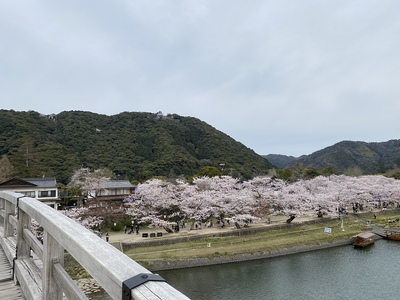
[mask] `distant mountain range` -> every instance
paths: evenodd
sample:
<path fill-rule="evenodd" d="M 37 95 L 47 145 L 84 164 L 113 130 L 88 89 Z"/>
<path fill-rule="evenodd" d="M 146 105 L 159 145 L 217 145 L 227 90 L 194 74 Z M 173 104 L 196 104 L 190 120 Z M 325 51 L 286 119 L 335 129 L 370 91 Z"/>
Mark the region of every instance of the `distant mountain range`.
<path fill-rule="evenodd" d="M 23 177 L 55 177 L 59 183 L 68 183 L 74 171 L 82 167 L 87 167 L 93 170 L 105 168 L 117 178 L 141 181 L 157 176 L 172 178 L 183 176 L 187 178 L 199 175 L 204 168 L 213 168 L 221 174 L 245 179 L 268 174 L 275 166 L 281 169 L 295 169 L 300 165 L 321 170 L 329 168 L 320 174 L 334 173 L 341 174 L 350 168 L 357 168 L 364 174 L 381 174 L 400 165 L 400 139 L 379 143 L 344 141 L 310 154 L 299 157 L 271 154 L 263 156 L 202 121 L 193 117 L 185 117 L 174 114 L 163 115 L 162 113 L 126 112 L 110 116 L 81 111 L 69 111 L 58 114 L 44 115 L 34 111 L 20 112 L 9 110 L 0 110 L 0 179 L 8 176 Z M 319 174 L 308 167 L 307 174 Z"/>
<path fill-rule="evenodd" d="M 350 168 L 359 168 L 363 174 L 381 174 L 400 166 L 400 140 L 391 140 L 386 142 L 374 142 L 370 143 L 359 141 L 342 141 L 333 145 L 308 155 L 304 155 L 298 158 L 290 156 L 275 154 L 264 155 L 264 157 L 274 165 L 280 168 L 293 168 L 298 164 L 305 166 L 310 166 L 319 169 L 331 168 L 336 174 L 342 174 Z"/>
<path fill-rule="evenodd" d="M 141 181 L 157 176 L 172 178 L 183 176 L 189 178 L 198 174 L 204 167 L 212 167 L 222 174 L 244 179 L 267 174 L 273 166 L 263 157 L 244 145 L 202 121 L 192 117 L 185 117 L 174 114 L 165 115 L 161 113 L 125 112 L 111 116 L 81 111 L 69 111 L 58 114 L 44 115 L 34 111 L 20 112 L 9 110 L 0 110 L 0 154 L 1 160 L 0 171 L 11 164 L 13 173 L 9 176 L 26 177 L 40 177 L 44 175 L 54 177 L 61 183 L 68 183 L 73 171 L 85 166 L 93 170 L 107 168 L 117 178 Z"/>

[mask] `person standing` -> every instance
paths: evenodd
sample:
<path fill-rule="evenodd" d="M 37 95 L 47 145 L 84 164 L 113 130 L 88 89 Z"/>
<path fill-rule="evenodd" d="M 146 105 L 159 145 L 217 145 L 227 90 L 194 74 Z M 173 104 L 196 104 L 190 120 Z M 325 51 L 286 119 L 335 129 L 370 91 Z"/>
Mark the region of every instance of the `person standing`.
<path fill-rule="evenodd" d="M 107 231 L 106 236 L 106 242 L 109 242 L 109 233 Z"/>

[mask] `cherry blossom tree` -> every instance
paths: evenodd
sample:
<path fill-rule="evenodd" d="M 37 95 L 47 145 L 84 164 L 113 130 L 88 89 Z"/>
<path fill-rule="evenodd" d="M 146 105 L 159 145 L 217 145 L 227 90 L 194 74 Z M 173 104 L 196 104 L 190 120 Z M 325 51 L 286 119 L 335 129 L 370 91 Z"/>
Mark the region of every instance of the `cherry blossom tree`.
<path fill-rule="evenodd" d="M 95 228 L 100 228 L 103 222 L 102 218 L 88 214 L 89 210 L 90 209 L 81 207 L 79 208 L 72 208 L 64 210 L 57 211 L 63 214 L 72 219 L 87 229 L 92 230 Z M 31 223 L 30 227 L 35 236 L 41 241 L 43 241 L 43 229 L 39 223 L 35 219 L 31 219 Z"/>
<path fill-rule="evenodd" d="M 185 182 L 177 180 L 176 184 L 160 179 L 153 179 L 139 185 L 135 195 L 132 196 L 127 213 L 133 217 L 137 223 L 149 223 L 154 225 L 163 227 L 167 226 L 170 220 L 176 220 L 180 213 L 179 207 L 180 192 L 185 189 Z"/>
<path fill-rule="evenodd" d="M 82 189 L 83 194 L 89 198 L 96 198 L 97 195 L 106 181 L 107 181 L 111 178 L 106 175 L 109 175 L 109 171 L 106 169 L 102 169 L 94 170 L 92 173 L 89 168 L 80 168 L 72 175 L 71 180 L 68 186 L 78 186 Z"/>
<path fill-rule="evenodd" d="M 201 177 L 193 179 L 193 185 L 181 180 L 174 183 L 165 180 L 153 179 L 139 185 L 140 201 L 133 201 L 127 212 L 142 222 L 146 222 L 157 225 L 164 225 L 171 221 L 186 220 L 191 220 L 193 224 L 197 222 L 205 222 L 212 218 L 233 220 L 231 221 L 249 220 L 256 221 L 271 214 L 283 214 L 289 216 L 306 216 L 336 214 L 340 208 L 346 209 L 355 208 L 360 209 L 370 207 L 378 202 L 394 207 L 399 205 L 400 197 L 400 185 L 398 180 L 382 176 L 370 175 L 356 177 L 341 175 L 332 175 L 328 176 L 320 176 L 307 180 L 301 180 L 291 183 L 271 177 L 259 177 L 243 182 L 229 176 L 213 177 Z"/>
<path fill-rule="evenodd" d="M 90 209 L 88 208 L 81 207 L 77 208 L 72 208 L 64 210 L 59 210 L 61 213 L 74 220 L 78 223 L 84 227 L 88 229 L 100 228 L 101 224 L 103 223 L 103 219 L 99 217 L 90 215 L 88 213 Z"/>

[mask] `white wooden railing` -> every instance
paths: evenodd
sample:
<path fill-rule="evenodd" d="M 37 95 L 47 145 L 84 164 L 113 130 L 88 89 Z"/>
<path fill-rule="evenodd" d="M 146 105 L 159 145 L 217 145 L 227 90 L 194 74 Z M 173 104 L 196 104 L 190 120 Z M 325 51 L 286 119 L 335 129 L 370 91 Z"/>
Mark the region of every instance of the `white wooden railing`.
<path fill-rule="evenodd" d="M 87 299 L 86 295 L 78 287 L 64 269 L 64 252 L 68 252 L 97 282 L 114 299 L 190 299 L 166 283 L 160 276 L 153 274 L 108 243 L 103 240 L 71 219 L 33 198 L 25 197 L 21 194 L 8 192 L 0 192 L 0 243 L 14 269 L 14 278 L 20 285 L 27 299 L 46 299 L 57 300 L 65 298 L 72 299 Z M 37 239 L 30 229 L 31 225 L 32 218 L 43 227 L 43 243 Z"/>

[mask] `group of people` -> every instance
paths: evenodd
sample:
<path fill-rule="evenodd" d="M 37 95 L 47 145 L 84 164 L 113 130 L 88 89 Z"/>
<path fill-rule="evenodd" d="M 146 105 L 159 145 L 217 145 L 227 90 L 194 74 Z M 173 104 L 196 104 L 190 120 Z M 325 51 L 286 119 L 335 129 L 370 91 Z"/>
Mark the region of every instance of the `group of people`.
<path fill-rule="evenodd" d="M 130 228 L 130 230 L 128 230 L 128 228 L 125 224 L 124 229 L 124 233 L 131 234 L 135 231 L 134 230 L 135 226 L 132 224 Z M 138 223 L 136 226 L 136 229 L 135 230 L 137 235 L 139 234 L 140 226 Z"/>
<path fill-rule="evenodd" d="M 105 236 L 106 238 L 106 242 L 109 242 L 109 234 L 107 231 Z M 102 233 L 101 228 L 98 233 L 98 235 L 101 239 L 102 237 Z"/>

